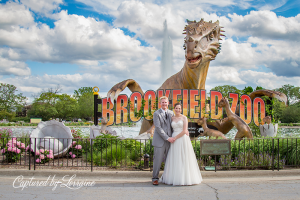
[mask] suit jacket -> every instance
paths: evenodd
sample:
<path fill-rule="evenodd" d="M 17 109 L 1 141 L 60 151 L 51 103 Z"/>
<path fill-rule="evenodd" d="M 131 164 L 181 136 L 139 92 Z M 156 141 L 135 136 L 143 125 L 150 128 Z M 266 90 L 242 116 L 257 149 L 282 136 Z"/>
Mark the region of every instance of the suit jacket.
<path fill-rule="evenodd" d="M 167 109 L 166 114 L 167 112 L 167 120 L 164 113 L 162 110 L 163 109 L 160 109 L 153 113 L 153 120 L 155 127 L 152 144 L 155 147 L 161 147 L 164 145 L 168 138 L 172 136 L 172 130 L 171 123 L 172 119 L 171 119 L 174 114 L 171 110 Z"/>

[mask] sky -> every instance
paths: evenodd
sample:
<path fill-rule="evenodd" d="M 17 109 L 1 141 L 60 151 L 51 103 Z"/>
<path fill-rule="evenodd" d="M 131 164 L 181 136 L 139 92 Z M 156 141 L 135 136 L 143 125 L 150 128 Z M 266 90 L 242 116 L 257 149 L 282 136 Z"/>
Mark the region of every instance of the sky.
<path fill-rule="evenodd" d="M 287 84 L 300 86 L 300 1 L 272 0 L 261 0 L 257 1 L 245 0 L 240 1 L 236 0 L 146 0 L 142 1 L 98 0 L 0 0 L 0 82 L 16 85 L 18 92 L 28 97 L 28 101 L 32 101 L 34 96 L 44 90 L 61 86 L 62 93 L 73 94 L 79 87 L 90 87 L 99 86 L 100 97 L 105 97 L 110 88 L 117 83 L 130 78 L 136 80 L 144 91 L 158 89 L 161 83 L 160 73 L 163 37 L 163 22 L 167 20 L 168 32 L 173 44 L 173 68 L 174 73 L 178 72 L 183 66 L 185 59 L 183 45 L 184 36 L 182 33 L 187 19 L 191 20 L 220 21 L 220 25 L 224 27 L 226 38 L 222 40 L 222 50 L 210 64 L 206 82 L 206 91 L 220 85 L 232 85 L 242 90 L 245 86 L 261 86 L 267 89 L 275 89 Z M 129 93 L 128 89 L 123 93 Z"/>

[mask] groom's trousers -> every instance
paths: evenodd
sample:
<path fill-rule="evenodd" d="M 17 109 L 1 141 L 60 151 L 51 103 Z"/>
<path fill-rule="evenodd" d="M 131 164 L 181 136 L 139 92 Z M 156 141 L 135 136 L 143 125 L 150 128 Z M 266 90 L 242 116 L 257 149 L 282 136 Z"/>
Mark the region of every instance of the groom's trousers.
<path fill-rule="evenodd" d="M 165 141 L 163 146 L 161 147 L 154 147 L 154 151 L 153 168 L 153 176 L 152 181 L 158 180 L 159 179 L 158 177 L 161 165 L 161 164 L 167 156 L 169 148 L 170 148 L 170 142 L 166 141 Z"/>

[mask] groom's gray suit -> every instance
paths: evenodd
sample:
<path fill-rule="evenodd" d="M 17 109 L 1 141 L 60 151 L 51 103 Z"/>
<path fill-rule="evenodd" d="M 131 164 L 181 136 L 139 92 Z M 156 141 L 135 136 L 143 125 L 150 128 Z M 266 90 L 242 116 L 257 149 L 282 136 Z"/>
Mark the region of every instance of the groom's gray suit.
<path fill-rule="evenodd" d="M 166 158 L 170 146 L 170 142 L 167 139 L 172 136 L 171 119 L 174 114 L 172 111 L 167 109 L 166 114 L 167 112 L 167 119 L 162 109 L 160 109 L 153 113 L 153 120 L 155 127 L 152 144 L 154 147 L 153 172 L 153 176 L 152 180 L 154 181 L 159 179 L 158 177 L 161 165 L 163 158 Z"/>

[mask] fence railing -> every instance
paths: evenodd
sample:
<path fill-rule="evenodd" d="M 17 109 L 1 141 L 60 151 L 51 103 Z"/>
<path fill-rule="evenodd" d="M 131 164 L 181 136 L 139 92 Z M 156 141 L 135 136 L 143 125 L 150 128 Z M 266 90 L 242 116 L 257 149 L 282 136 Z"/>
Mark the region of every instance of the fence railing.
<path fill-rule="evenodd" d="M 146 139 L 127 139 L 105 138 L 96 139 L 68 138 L 27 138 L 17 137 L 15 138 L 0 138 L 1 153 L 0 162 L 0 166 L 4 167 L 11 166 L 31 169 L 42 168 L 73 168 L 89 170 L 100 170 L 112 168 L 126 168 L 129 170 L 151 170 L 153 163 L 153 156 L 154 148 L 151 144 L 152 140 Z M 279 170 L 283 168 L 296 167 L 300 167 L 300 138 L 257 138 L 253 139 L 231 140 L 231 155 L 224 155 L 212 156 L 200 154 L 200 140 L 193 140 L 191 141 L 200 169 L 204 169 L 205 166 L 214 166 L 216 161 L 217 170 L 252 169 L 260 169 Z"/>

